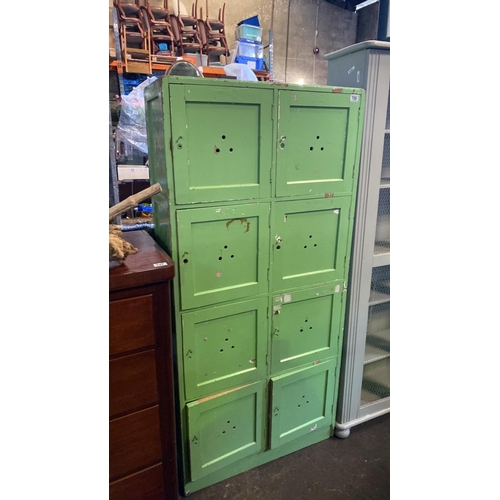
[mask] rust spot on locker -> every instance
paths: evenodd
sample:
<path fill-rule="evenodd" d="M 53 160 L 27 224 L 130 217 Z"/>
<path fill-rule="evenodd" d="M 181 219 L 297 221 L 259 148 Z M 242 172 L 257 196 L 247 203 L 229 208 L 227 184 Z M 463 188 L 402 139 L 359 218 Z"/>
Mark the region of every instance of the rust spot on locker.
<path fill-rule="evenodd" d="M 324 193 L 324 197 L 327 198 L 332 198 L 334 197 L 334 193 Z"/>
<path fill-rule="evenodd" d="M 241 224 L 246 224 L 246 230 L 243 232 L 245 233 L 249 231 L 250 226 L 250 222 L 248 222 L 246 218 L 236 218 L 231 220 L 226 223 L 226 228 L 229 229 L 229 227 L 232 223 L 236 221 L 240 221 Z"/>
<path fill-rule="evenodd" d="M 333 90 L 332 88 L 332 93 L 342 93 L 342 88 L 334 88 Z"/>

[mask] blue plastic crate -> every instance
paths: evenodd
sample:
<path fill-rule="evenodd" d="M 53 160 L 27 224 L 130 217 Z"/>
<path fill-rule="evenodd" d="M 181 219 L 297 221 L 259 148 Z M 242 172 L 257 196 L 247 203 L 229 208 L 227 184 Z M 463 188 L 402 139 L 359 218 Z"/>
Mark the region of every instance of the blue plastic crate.
<path fill-rule="evenodd" d="M 262 28 L 260 27 L 250 25 L 242 24 L 236 28 L 236 34 L 235 39 L 242 39 L 257 42 L 262 42 Z"/>
<path fill-rule="evenodd" d="M 232 44 L 231 49 L 236 51 L 236 55 L 253 58 L 262 59 L 263 57 L 263 47 L 262 43 L 249 41 L 247 40 L 241 39 L 236 41 Z"/>
<path fill-rule="evenodd" d="M 235 62 L 240 64 L 244 64 L 248 65 L 251 69 L 256 70 L 263 70 L 264 60 L 262 59 L 251 57 L 247 57 L 238 55 L 235 59 Z"/>

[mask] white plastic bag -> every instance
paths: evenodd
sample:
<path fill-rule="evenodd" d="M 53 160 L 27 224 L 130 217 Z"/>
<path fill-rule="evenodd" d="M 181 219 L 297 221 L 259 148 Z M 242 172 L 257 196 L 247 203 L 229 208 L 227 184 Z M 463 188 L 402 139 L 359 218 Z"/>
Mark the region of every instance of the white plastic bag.
<path fill-rule="evenodd" d="M 258 81 L 258 80 L 255 74 L 247 64 L 232 63 L 228 65 L 224 66 L 224 70 L 227 76 L 236 76 L 237 80 L 252 81 Z"/>
<path fill-rule="evenodd" d="M 147 79 L 139 85 L 127 95 L 122 97 L 121 102 L 121 109 L 116 132 L 116 136 L 120 141 L 128 143 L 146 155 L 148 150 L 147 144 L 146 125 L 145 111 L 144 92 L 145 87 L 149 85 L 158 78 L 154 76 Z"/>

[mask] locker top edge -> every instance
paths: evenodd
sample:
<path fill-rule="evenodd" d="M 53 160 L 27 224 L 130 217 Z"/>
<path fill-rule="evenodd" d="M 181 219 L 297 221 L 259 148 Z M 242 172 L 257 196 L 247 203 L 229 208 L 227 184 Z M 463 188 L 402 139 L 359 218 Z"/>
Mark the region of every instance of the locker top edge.
<path fill-rule="evenodd" d="M 161 87 L 171 84 L 205 85 L 241 88 L 253 88 L 257 89 L 270 88 L 268 89 L 277 88 L 285 90 L 321 92 L 329 92 L 347 94 L 365 94 L 365 89 L 349 87 L 324 86 L 314 85 L 303 85 L 280 82 L 255 82 L 232 80 L 177 76 L 163 76 L 146 88 L 148 88 L 158 85 L 161 81 Z"/>

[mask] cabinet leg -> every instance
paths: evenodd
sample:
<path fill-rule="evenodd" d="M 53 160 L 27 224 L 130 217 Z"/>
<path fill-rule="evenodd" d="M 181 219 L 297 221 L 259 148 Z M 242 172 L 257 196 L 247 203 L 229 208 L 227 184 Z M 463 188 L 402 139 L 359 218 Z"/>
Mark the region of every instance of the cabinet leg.
<path fill-rule="evenodd" d="M 343 439 L 347 438 L 350 434 L 350 428 L 345 429 L 341 429 L 335 428 L 335 429 L 334 433 L 336 437 Z"/>

